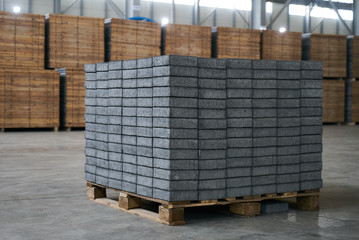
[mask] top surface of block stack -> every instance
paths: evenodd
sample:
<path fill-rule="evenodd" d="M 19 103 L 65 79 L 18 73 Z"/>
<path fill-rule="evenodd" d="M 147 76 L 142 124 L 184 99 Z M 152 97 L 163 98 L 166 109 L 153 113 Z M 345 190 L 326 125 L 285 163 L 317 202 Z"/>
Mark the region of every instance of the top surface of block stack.
<path fill-rule="evenodd" d="M 224 27 L 218 27 L 212 31 L 212 50 L 214 57 L 221 58 L 231 58 L 254 59 L 260 59 L 260 31 L 253 29 L 244 29 Z"/>
<path fill-rule="evenodd" d="M 161 29 L 160 24 L 156 23 L 129 20 L 117 19 L 113 18 L 111 19 L 107 19 L 105 23 L 106 46 L 106 60 L 109 61 L 123 60 L 143 58 L 157 56 L 161 54 L 160 50 L 161 44 Z"/>
<path fill-rule="evenodd" d="M 199 58 L 187 56 L 168 56 L 86 65 L 86 150 L 85 177 L 87 181 L 167 201 L 204 200 L 316 189 L 322 186 L 321 172 L 322 136 L 321 108 L 322 90 L 322 75 L 320 63 L 307 61 L 282 61 Z"/>
<path fill-rule="evenodd" d="M 44 57 L 45 35 L 45 20 L 43 15 L 27 14 L 14 14 L 7 12 L 0 12 L 0 29 L 1 33 L 0 38 L 0 66 L 10 68 L 44 69 Z"/>
<path fill-rule="evenodd" d="M 302 60 L 302 33 L 296 32 L 290 32 L 280 33 L 279 31 L 269 30 L 265 30 L 262 34 L 262 59 L 279 60 Z"/>
<path fill-rule="evenodd" d="M 346 77 L 347 73 L 347 40 L 345 35 L 316 34 L 303 34 L 303 59 L 306 60 L 321 61 L 323 65 L 323 77 L 331 77 L 335 78 Z"/>
<path fill-rule="evenodd" d="M 204 57 L 211 58 L 211 29 L 210 27 L 191 25 L 169 24 L 162 29 L 162 38 L 164 41 L 162 44 L 162 53 L 168 55 L 170 54 L 175 55 L 179 55 L 200 57 Z"/>
<path fill-rule="evenodd" d="M 46 16 L 47 46 L 46 53 L 47 57 L 46 62 L 46 68 L 84 69 L 84 64 L 91 63 L 101 62 L 105 60 L 104 55 L 104 18 L 98 18 L 74 16 L 50 14 Z"/>

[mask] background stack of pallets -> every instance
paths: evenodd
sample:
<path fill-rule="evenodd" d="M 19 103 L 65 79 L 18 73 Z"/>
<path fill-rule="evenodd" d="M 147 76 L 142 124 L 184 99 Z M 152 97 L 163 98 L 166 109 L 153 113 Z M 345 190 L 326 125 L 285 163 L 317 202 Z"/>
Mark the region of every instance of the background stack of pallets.
<path fill-rule="evenodd" d="M 106 57 L 106 61 L 126 60 L 131 59 L 143 58 L 157 56 L 161 55 L 161 29 L 160 24 L 149 22 L 138 21 L 118 19 L 113 18 L 111 19 L 106 19 L 105 24 Z"/>
<path fill-rule="evenodd" d="M 357 81 L 359 77 L 359 37 L 355 36 L 348 36 L 348 44 L 347 48 L 348 50 L 347 54 L 348 58 L 347 57 L 348 63 L 348 75 L 346 81 L 346 122 L 352 122 L 359 123 L 359 82 Z"/>
<path fill-rule="evenodd" d="M 59 125 L 59 76 L 56 71 L 44 70 L 45 24 L 45 20 L 43 15 L 28 14 L 15 14 L 4 12 L 0 12 L 0 30 L 1 34 L 0 39 L 0 105 L 0 128 L 4 129 L 11 128 L 57 128 Z"/>
<path fill-rule="evenodd" d="M 345 114 L 345 83 L 344 79 L 347 75 L 347 41 L 346 36 L 342 35 L 314 34 L 303 34 L 303 59 L 321 61 L 323 65 L 323 122 L 334 123 L 343 123 Z"/>
<path fill-rule="evenodd" d="M 252 29 L 245 29 L 225 27 L 218 27 L 212 29 L 212 57 L 219 58 L 231 58 L 254 59 L 260 59 L 260 31 Z"/>
<path fill-rule="evenodd" d="M 262 59 L 279 60 L 302 60 L 302 38 L 301 40 L 302 33 L 296 32 L 288 32 L 282 33 L 277 31 L 271 30 L 265 30 L 262 34 Z"/>
<path fill-rule="evenodd" d="M 162 55 L 180 55 L 202 57 L 211 57 L 211 29 L 210 27 L 191 25 L 169 24 L 167 26 L 162 28 Z"/>
<path fill-rule="evenodd" d="M 104 18 L 98 18 L 84 17 L 61 15 L 50 14 L 46 16 L 46 67 L 52 69 L 67 69 L 62 71 L 61 86 L 61 126 L 66 128 L 81 127 L 85 127 L 84 122 L 84 103 L 85 89 L 84 84 L 85 80 L 84 65 L 86 63 L 103 62 L 105 53 L 104 48 Z"/>

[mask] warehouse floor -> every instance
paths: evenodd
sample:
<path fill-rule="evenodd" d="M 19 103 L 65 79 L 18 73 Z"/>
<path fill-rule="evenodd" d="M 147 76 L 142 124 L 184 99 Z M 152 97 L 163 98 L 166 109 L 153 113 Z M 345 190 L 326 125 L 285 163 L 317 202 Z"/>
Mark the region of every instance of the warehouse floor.
<path fill-rule="evenodd" d="M 84 142 L 82 131 L 66 132 L 10 132 L 0 133 L 0 233 L 1 239 L 114 239 L 295 239 L 358 239 L 359 227 L 359 126 L 324 126 L 324 168 L 323 172 L 324 184 L 320 198 L 321 212 L 308 212 L 290 209 L 288 213 L 262 215 L 249 219 L 201 209 L 186 209 L 185 216 L 188 225 L 176 227 L 169 227 L 86 200 L 86 195 L 83 168 L 85 159 L 83 154 Z"/>

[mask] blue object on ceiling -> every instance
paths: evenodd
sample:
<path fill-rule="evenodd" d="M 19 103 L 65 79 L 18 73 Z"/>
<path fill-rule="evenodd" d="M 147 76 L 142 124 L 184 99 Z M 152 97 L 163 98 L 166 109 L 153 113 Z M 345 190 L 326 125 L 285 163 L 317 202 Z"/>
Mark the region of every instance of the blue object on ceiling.
<path fill-rule="evenodd" d="M 128 18 L 128 20 L 135 20 L 139 21 L 154 22 L 155 24 L 155 21 L 149 18 L 143 17 L 130 17 L 132 18 Z"/>

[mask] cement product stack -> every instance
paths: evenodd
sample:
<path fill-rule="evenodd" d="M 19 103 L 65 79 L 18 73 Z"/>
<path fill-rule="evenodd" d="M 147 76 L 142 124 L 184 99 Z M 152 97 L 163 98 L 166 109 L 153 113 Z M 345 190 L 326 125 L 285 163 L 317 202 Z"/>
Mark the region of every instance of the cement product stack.
<path fill-rule="evenodd" d="M 322 76 L 320 63 L 305 61 L 282 61 L 198 58 L 185 56 L 160 56 L 151 58 L 86 65 L 86 149 L 85 179 L 90 182 L 144 196 L 169 201 L 207 200 L 276 193 L 294 192 L 322 188 L 321 174 L 322 130 L 321 118 Z"/>
<path fill-rule="evenodd" d="M 359 86 L 358 82 L 359 74 L 359 36 L 347 36 L 347 74 L 348 74 L 345 85 L 345 122 L 359 122 L 359 90 L 358 92 Z"/>

